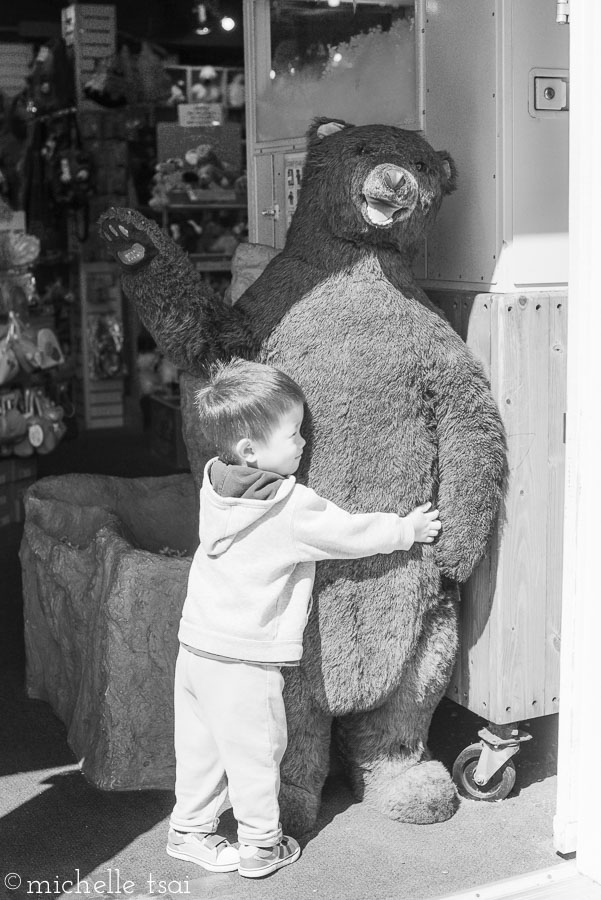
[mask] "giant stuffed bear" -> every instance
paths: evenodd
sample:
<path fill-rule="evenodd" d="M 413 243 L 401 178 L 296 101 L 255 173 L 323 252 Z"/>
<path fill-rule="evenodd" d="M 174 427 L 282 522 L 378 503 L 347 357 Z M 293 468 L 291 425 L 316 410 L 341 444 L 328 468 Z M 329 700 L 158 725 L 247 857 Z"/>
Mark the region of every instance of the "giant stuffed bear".
<path fill-rule="evenodd" d="M 446 152 L 435 152 L 419 134 L 383 125 L 354 126 L 321 118 L 310 127 L 302 188 L 285 247 L 233 308 L 208 293 L 185 255 L 152 223 L 133 210 L 111 209 L 101 217 L 100 232 L 124 271 L 123 287 L 161 348 L 184 371 L 183 406 L 189 436 L 194 434 L 193 390 L 209 361 L 237 355 L 267 362 L 286 371 L 303 386 L 308 410 L 303 428 L 308 444 L 298 478 L 347 510 L 407 512 L 428 499 L 439 508 L 443 531 L 433 545 L 416 544 L 410 552 L 318 565 L 312 610 L 305 634 L 302 666 L 285 670 L 289 742 L 282 769 L 281 807 L 285 826 L 297 834 L 314 824 L 328 767 L 331 733 L 356 795 L 398 821 L 417 823 L 443 821 L 457 810 L 457 794 L 445 766 L 429 757 L 427 742 L 430 719 L 449 681 L 457 645 L 458 582 L 466 580 L 483 554 L 497 517 L 506 469 L 504 431 L 482 367 L 413 280 L 410 264 L 417 243 L 433 220 L 444 195 L 455 189 L 455 167 Z M 202 461 L 192 445 L 203 440 L 196 429 L 196 440 L 188 441 L 194 475 L 200 480 Z"/>

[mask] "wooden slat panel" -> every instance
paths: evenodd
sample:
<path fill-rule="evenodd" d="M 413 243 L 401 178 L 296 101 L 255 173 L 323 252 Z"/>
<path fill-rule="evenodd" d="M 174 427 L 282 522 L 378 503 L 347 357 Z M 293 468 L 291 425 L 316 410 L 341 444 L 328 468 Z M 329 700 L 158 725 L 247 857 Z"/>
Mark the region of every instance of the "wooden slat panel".
<path fill-rule="evenodd" d="M 462 587 L 460 655 L 447 692 L 448 696 L 497 725 L 558 711 L 559 639 L 561 608 L 564 466 L 563 423 L 566 386 L 566 358 L 565 297 L 560 294 L 503 295 L 429 291 L 430 296 L 484 364 L 508 433 L 510 479 L 504 514 L 505 526 L 468 583 Z"/>
<path fill-rule="evenodd" d="M 105 404 L 101 404 L 90 406 L 89 411 L 89 417 L 91 421 L 97 420 L 104 417 L 121 416 L 123 415 L 123 402 L 115 404 L 113 403 Z"/>
<path fill-rule="evenodd" d="M 550 315 L 548 468 L 547 554 L 547 575 L 545 657 L 546 680 L 543 710 L 539 710 L 539 715 L 557 712 L 559 708 L 560 645 L 562 590 L 564 484 L 565 470 L 564 415 L 567 406 L 566 361 L 567 337 L 566 296 L 561 294 L 549 294 L 548 299 Z"/>
<path fill-rule="evenodd" d="M 494 672 L 490 706 L 491 721 L 498 723 L 524 719 L 537 712 L 533 702 L 543 707 L 545 676 L 544 640 L 546 603 L 547 489 L 549 309 L 538 297 L 507 295 L 497 302 L 498 340 L 498 402 L 507 432 L 510 475 L 506 506 L 507 522 L 503 531 L 497 576 L 497 598 L 491 618 L 491 637 L 490 654 Z"/>
<path fill-rule="evenodd" d="M 92 407 L 101 404 L 113 403 L 113 404 L 122 402 L 123 392 L 116 392 L 110 391 L 106 392 L 92 393 L 90 397 L 90 402 Z"/>
<path fill-rule="evenodd" d="M 115 416 L 111 417 L 105 417 L 91 420 L 86 423 L 86 427 L 91 430 L 106 428 L 122 427 L 124 424 L 123 416 Z"/>
<path fill-rule="evenodd" d="M 123 390 L 123 378 L 117 378 L 94 380 L 90 382 L 90 393 L 94 394 L 111 392 L 117 394 L 121 394 Z"/>

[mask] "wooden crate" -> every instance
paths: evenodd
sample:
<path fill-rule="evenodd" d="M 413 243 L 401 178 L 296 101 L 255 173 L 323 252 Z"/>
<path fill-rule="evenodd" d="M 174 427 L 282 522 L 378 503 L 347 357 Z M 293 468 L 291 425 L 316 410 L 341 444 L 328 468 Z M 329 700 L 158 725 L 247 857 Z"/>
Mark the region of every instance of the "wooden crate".
<path fill-rule="evenodd" d="M 484 364 L 507 431 L 510 476 L 504 514 L 505 522 L 482 563 L 462 589 L 460 654 L 448 691 L 448 697 L 495 724 L 506 724 L 558 712 L 565 446 L 564 435 L 566 400 L 566 295 L 561 293 L 499 294 L 429 291 L 429 296 L 445 313 L 451 323 Z"/>

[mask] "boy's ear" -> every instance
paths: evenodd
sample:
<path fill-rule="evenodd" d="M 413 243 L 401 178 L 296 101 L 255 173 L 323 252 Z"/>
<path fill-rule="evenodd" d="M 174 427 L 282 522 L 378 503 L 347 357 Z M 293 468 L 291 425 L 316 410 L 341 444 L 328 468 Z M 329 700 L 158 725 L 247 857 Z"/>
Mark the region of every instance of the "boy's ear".
<path fill-rule="evenodd" d="M 252 443 L 249 438 L 242 438 L 235 444 L 234 451 L 243 464 L 253 462 L 256 460 L 256 454 Z"/>

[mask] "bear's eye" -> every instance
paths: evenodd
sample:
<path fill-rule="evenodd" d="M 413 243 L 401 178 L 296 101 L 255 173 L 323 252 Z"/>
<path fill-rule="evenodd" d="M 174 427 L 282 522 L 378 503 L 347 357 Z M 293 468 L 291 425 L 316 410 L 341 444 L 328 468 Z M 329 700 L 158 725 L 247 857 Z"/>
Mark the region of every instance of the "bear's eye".
<path fill-rule="evenodd" d="M 415 168 L 418 172 L 422 172 L 426 170 L 426 165 L 422 162 L 419 162 L 415 163 Z"/>

